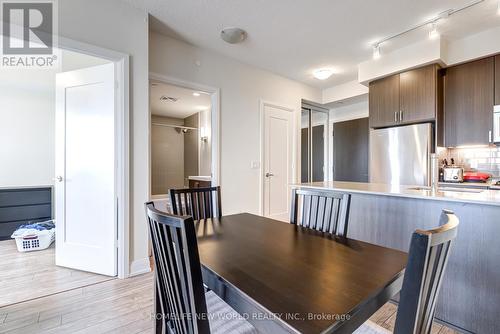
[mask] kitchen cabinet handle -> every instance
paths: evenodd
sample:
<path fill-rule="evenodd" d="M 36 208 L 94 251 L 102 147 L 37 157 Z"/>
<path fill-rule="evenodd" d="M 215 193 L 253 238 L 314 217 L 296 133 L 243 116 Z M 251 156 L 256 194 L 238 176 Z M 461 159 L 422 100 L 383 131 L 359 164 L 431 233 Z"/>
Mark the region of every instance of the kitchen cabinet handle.
<path fill-rule="evenodd" d="M 492 143 L 492 132 L 493 131 L 489 130 L 489 143 Z"/>
<path fill-rule="evenodd" d="M 401 109 L 399 112 L 399 121 L 402 122 L 403 120 L 403 112 Z"/>
<path fill-rule="evenodd" d="M 399 112 L 395 111 L 394 114 L 394 122 L 397 123 L 398 122 L 397 119 L 397 113 Z"/>

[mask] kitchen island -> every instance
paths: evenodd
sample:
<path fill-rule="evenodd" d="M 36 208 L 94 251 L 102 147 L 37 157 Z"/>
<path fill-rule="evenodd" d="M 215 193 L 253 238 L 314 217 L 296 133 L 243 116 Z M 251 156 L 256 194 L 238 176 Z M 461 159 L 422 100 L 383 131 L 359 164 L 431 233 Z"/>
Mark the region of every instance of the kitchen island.
<path fill-rule="evenodd" d="M 434 192 L 424 188 L 367 183 L 339 182 L 317 182 L 296 185 L 297 188 L 311 188 L 326 191 L 337 191 L 351 194 L 351 203 L 348 232 L 348 237 L 408 252 L 411 234 L 417 229 L 428 229 L 436 227 L 442 209 L 453 210 L 460 220 L 458 235 L 452 249 L 439 298 L 436 314 L 436 318 L 458 329 L 475 333 L 495 333 L 500 327 L 499 310 L 494 307 L 500 303 L 500 191 L 492 190 L 475 190 L 448 188 Z"/>

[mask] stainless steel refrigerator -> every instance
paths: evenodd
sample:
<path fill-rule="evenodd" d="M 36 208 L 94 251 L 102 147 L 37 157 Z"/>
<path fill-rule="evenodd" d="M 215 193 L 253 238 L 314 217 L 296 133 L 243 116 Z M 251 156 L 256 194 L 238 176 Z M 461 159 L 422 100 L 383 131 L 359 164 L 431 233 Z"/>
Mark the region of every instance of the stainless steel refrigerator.
<path fill-rule="evenodd" d="M 397 185 L 407 185 L 428 186 L 430 183 L 430 155 L 433 151 L 433 127 L 431 123 L 425 123 L 416 125 L 402 126 L 383 129 L 370 130 L 370 157 L 369 170 L 370 182 Z"/>

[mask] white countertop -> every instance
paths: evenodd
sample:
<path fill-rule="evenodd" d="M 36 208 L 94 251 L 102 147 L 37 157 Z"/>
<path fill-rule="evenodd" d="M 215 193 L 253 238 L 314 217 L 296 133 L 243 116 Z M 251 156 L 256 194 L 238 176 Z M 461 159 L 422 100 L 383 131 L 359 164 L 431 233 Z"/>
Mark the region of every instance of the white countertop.
<path fill-rule="evenodd" d="M 368 183 L 330 181 L 324 182 L 303 183 L 294 185 L 294 187 L 303 188 L 310 188 L 337 191 L 343 192 L 391 196 L 445 201 L 482 204 L 500 206 L 500 190 L 469 190 L 474 192 L 470 192 L 458 191 L 462 189 L 449 186 L 441 188 L 437 191 L 413 189 L 416 186 L 397 186 L 386 184 Z"/>
<path fill-rule="evenodd" d="M 189 180 L 202 181 L 211 181 L 211 176 L 189 176 L 188 178 Z"/>

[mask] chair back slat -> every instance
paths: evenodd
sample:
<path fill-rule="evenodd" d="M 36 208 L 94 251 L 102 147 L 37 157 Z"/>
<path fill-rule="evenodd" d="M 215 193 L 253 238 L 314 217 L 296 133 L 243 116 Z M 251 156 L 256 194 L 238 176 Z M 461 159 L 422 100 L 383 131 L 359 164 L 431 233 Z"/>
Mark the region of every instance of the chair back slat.
<path fill-rule="evenodd" d="M 346 236 L 347 232 L 347 223 L 349 218 L 350 198 L 350 194 L 312 190 L 297 189 L 293 189 L 292 194 L 291 223 L 293 224 L 338 236 Z"/>
<path fill-rule="evenodd" d="M 437 299 L 448 259 L 452 243 L 456 237 L 459 223 L 458 218 L 450 211 L 444 210 L 439 221 L 443 225 L 436 229 L 427 231 L 418 230 L 413 233 L 411 241 L 407 265 L 402 287 L 395 328 L 395 333 L 430 334 L 435 311 Z"/>
<path fill-rule="evenodd" d="M 170 195 L 172 211 L 174 215 L 187 215 L 192 217 L 195 221 L 208 219 L 217 217 L 218 218 L 222 217 L 221 203 L 220 186 L 215 187 L 180 189 L 169 189 Z M 216 194 L 216 203 L 214 203 L 214 194 Z"/>
<path fill-rule="evenodd" d="M 200 262 L 193 219 L 187 216 L 174 216 L 159 211 L 154 208 L 154 203 L 146 203 L 146 210 L 155 264 L 155 275 L 157 299 L 159 303 L 156 312 L 161 312 L 162 329 L 158 329 L 154 332 L 194 333 L 205 334 L 210 334 Z"/>

